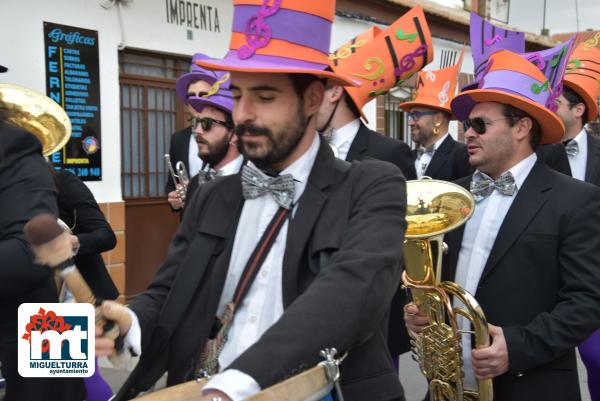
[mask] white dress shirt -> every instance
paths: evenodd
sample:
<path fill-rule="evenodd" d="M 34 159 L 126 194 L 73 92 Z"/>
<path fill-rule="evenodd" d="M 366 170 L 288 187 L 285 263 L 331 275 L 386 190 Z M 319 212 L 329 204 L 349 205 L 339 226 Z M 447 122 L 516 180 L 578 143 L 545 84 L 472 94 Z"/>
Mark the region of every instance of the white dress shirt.
<path fill-rule="evenodd" d="M 537 160 L 537 155 L 533 153 L 509 169 L 515 179 L 516 189 L 515 193 L 511 196 L 504 195 L 495 190 L 490 195 L 476 204 L 473 215 L 466 223 L 458 259 L 455 278 L 455 282 L 471 294 L 476 295 L 479 282 L 490 253 L 496 239 L 498 232 L 515 197 Z M 471 333 L 464 333 L 462 337 L 462 345 L 465 376 L 464 381 L 466 389 L 478 389 L 472 366 L 471 351 Z M 459 317 L 459 323 L 465 332 L 471 330 L 470 321 Z M 454 307 L 463 305 L 455 299 Z"/>
<path fill-rule="evenodd" d="M 338 153 L 337 157 L 343 160 L 346 160 L 347 155 L 357 133 L 360 127 L 360 119 L 355 119 L 341 128 L 333 130 L 330 144 L 336 148 Z"/>
<path fill-rule="evenodd" d="M 578 154 L 574 156 L 568 156 L 569 163 L 571 169 L 572 177 L 584 181 L 585 179 L 586 167 L 588 152 L 588 140 L 586 130 L 582 129 L 580 133 L 572 139 L 577 142 L 579 150 Z"/>
<path fill-rule="evenodd" d="M 433 148 L 433 153 L 429 154 L 428 153 L 424 153 L 416 158 L 415 163 L 415 167 L 418 179 L 424 176 L 429 164 L 430 163 L 435 152 L 450 133 L 446 133 L 434 143 Z"/>
<path fill-rule="evenodd" d="M 193 177 L 202 169 L 203 163 L 202 159 L 199 156 L 198 144 L 196 142 L 194 133 L 192 131 L 192 135 L 190 135 L 190 139 L 188 155 L 189 177 Z"/>
<path fill-rule="evenodd" d="M 242 157 L 244 156 L 240 154 L 239 156 L 231 161 L 220 168 L 217 172 L 220 176 L 225 176 L 232 175 L 237 173 L 241 170 L 244 158 Z"/>
<path fill-rule="evenodd" d="M 282 267 L 289 222 L 285 222 L 241 305 L 239 305 L 225 345 L 219 357 L 220 368 L 226 368 L 242 353 L 256 342 L 268 328 L 272 326 L 283 314 L 282 285 Z M 260 237 L 278 209 L 278 205 L 269 194 L 255 199 L 248 199 L 244 203 L 236 233 L 228 272 L 217 312 L 218 316 L 222 315 L 226 304 L 230 302 L 245 266 Z M 258 383 L 248 375 L 236 370 L 227 370 L 211 378 L 205 389 L 217 389 L 223 391 L 234 401 L 242 400 L 260 391 Z M 279 174 L 291 174 L 294 178 L 295 185 L 294 204 L 296 204 L 303 192 L 318 151 L 320 142 L 319 135 L 316 135 L 312 144 L 303 155 Z"/>

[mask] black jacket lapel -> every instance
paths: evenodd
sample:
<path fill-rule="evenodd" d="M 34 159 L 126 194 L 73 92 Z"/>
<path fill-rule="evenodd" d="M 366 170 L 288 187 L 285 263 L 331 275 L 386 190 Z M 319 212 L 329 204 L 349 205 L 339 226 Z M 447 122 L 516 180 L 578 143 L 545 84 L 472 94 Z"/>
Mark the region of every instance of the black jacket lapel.
<path fill-rule="evenodd" d="M 335 159 L 331 150 L 324 141 L 322 141 L 304 191 L 299 200 L 297 210 L 289 226 L 283 265 L 283 302 L 285 308 L 295 298 L 297 281 L 296 277 L 303 251 L 324 205 L 327 199 L 324 189 L 331 185 L 334 179 L 335 169 Z"/>
<path fill-rule="evenodd" d="M 346 161 L 361 160 L 363 159 L 360 155 L 366 151 L 368 147 L 369 137 L 370 133 L 367 127 L 361 122 L 359 129 L 351 145 L 346 157 Z"/>
<path fill-rule="evenodd" d="M 600 168 L 600 141 L 596 138 L 589 134 L 587 134 L 588 144 L 588 151 L 586 164 L 585 181 L 596 185 L 600 184 L 599 180 Z"/>
<path fill-rule="evenodd" d="M 480 282 L 483 282 L 498 263 L 511 246 L 518 238 L 547 200 L 546 192 L 552 187 L 553 181 L 553 177 L 548 167 L 544 165 L 542 161 L 538 160 L 531 171 L 529 175 L 519 190 L 502 223 L 493 246 L 482 274 Z"/>
<path fill-rule="evenodd" d="M 450 161 L 450 155 L 454 146 L 454 140 L 449 134 L 437 150 L 435 152 L 426 170 L 424 175 L 428 176 L 433 177 L 437 176 L 438 171 L 447 163 Z"/>

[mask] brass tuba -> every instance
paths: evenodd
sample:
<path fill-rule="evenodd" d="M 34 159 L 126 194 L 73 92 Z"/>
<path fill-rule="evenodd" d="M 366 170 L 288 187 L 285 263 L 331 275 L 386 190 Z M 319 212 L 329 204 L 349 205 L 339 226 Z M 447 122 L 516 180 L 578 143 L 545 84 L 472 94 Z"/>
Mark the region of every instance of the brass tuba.
<path fill-rule="evenodd" d="M 402 278 L 404 286 L 410 288 L 414 301 L 429 319 L 430 325 L 420 334 L 410 333 L 413 352 L 423 374 L 429 381 L 429 393 L 432 401 L 461 400 L 476 401 L 492 401 L 492 379 L 478 380 L 478 390 L 466 390 L 463 385 L 463 365 L 460 322 L 456 319 L 460 316 L 469 320 L 473 328 L 476 347 L 489 346 L 489 337 L 486 320 L 482 310 L 473 296 L 455 283 L 447 281 L 441 282 L 441 258 L 447 247 L 443 242 L 444 234 L 463 225 L 472 215 L 475 202 L 470 192 L 458 185 L 444 181 L 428 179 L 407 181 L 407 228 L 404 244 L 404 263 L 405 271 Z M 465 307 L 453 307 L 453 298 L 459 300 Z"/>
<path fill-rule="evenodd" d="M 71 132 L 71 123 L 65 111 L 55 101 L 44 95 L 28 88 L 12 84 L 0 84 L 0 111 L 6 114 L 8 122 L 34 134 L 42 144 L 44 156 L 48 156 L 63 147 L 68 142 Z"/>

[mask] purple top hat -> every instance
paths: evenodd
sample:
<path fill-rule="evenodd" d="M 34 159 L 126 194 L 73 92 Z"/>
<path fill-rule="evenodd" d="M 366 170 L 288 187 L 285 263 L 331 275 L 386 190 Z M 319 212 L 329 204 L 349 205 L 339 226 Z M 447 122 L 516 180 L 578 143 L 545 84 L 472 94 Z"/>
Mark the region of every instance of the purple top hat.
<path fill-rule="evenodd" d="M 525 50 L 525 37 L 524 33 L 505 29 L 496 26 L 481 17 L 476 13 L 472 11 L 470 19 L 470 37 L 473 61 L 474 61 L 475 81 L 463 87 L 460 91 L 474 89 L 479 85 L 482 76 L 488 68 L 488 60 L 490 56 L 500 50 L 508 50 L 515 53 L 523 53 Z"/>
<path fill-rule="evenodd" d="M 176 91 L 181 100 L 186 104 L 188 104 L 187 89 L 192 82 L 202 80 L 212 85 L 221 78 L 227 72 L 209 70 L 201 67 L 196 64 L 197 61 L 209 59 L 208 56 L 201 53 L 194 54 L 190 68 L 190 72 L 182 75 L 176 80 Z M 229 89 L 229 81 L 228 79 L 226 86 L 221 86 L 224 88 Z"/>
<path fill-rule="evenodd" d="M 213 83 L 208 93 L 202 96 L 195 96 L 188 98 L 190 104 L 196 111 L 200 112 L 207 106 L 211 106 L 219 109 L 228 114 L 233 113 L 233 97 L 232 93 L 229 89 L 230 85 L 230 73 L 224 73 L 219 80 Z"/>
<path fill-rule="evenodd" d="M 344 73 L 329 70 L 329 51 L 331 31 L 335 10 L 335 0 L 306 1 L 300 0 L 234 0 L 234 8 L 231 39 L 228 54 L 222 59 L 199 60 L 197 64 L 208 68 L 222 70 L 273 73 L 303 73 L 331 79 L 343 85 L 355 86 L 355 81 Z"/>

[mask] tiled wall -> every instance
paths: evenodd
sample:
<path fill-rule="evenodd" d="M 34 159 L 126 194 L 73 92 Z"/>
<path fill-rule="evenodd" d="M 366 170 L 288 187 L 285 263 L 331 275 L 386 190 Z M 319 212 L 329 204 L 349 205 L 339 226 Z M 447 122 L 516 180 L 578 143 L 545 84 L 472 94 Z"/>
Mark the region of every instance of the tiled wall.
<path fill-rule="evenodd" d="M 124 303 L 125 283 L 126 248 L 125 245 L 125 202 L 115 202 L 113 203 L 100 203 L 99 206 L 113 230 L 117 239 L 117 243 L 115 248 L 102 254 L 106 266 L 120 294 L 119 300 Z"/>

